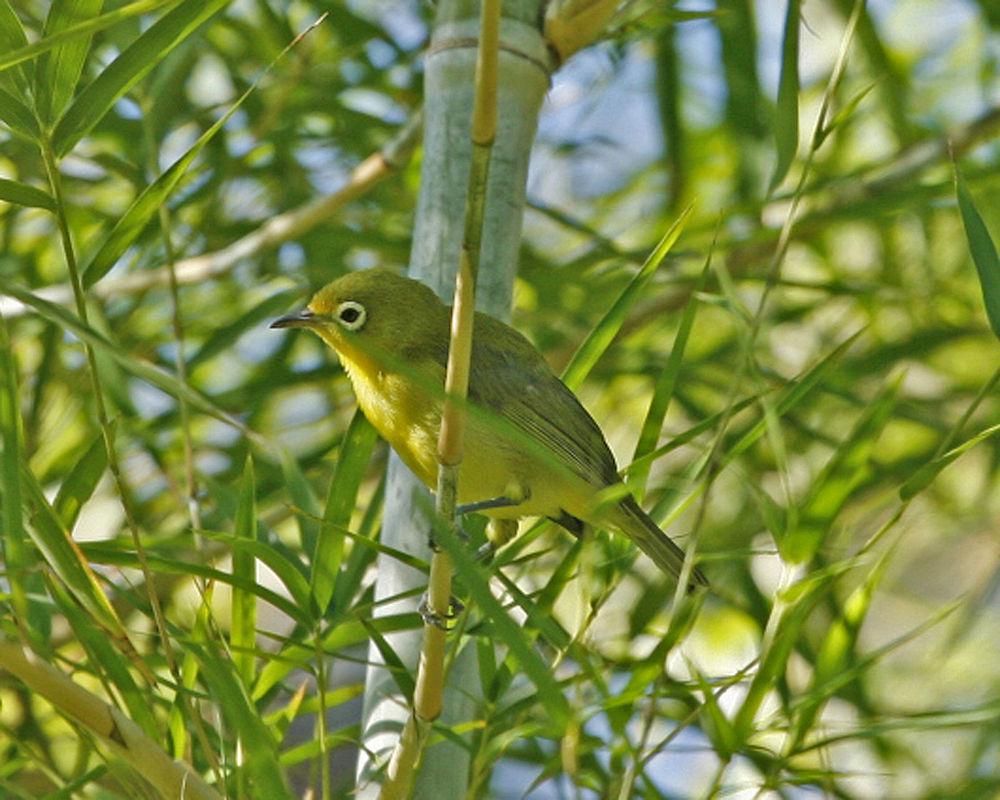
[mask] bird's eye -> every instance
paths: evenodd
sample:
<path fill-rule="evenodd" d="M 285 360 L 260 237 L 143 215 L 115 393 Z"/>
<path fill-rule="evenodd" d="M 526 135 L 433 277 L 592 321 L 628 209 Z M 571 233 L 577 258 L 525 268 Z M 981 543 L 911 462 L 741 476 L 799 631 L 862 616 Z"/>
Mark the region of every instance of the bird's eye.
<path fill-rule="evenodd" d="M 364 324 L 366 320 L 366 312 L 364 306 L 357 302 L 353 301 L 345 301 L 338 306 L 336 313 L 336 318 L 341 325 L 348 330 L 353 331 L 359 330 Z"/>

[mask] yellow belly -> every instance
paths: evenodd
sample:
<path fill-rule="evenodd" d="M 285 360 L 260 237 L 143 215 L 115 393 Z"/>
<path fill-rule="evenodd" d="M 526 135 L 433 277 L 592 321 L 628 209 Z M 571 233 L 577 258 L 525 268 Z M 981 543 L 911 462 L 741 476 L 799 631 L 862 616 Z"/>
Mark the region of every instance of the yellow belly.
<path fill-rule="evenodd" d="M 520 502 L 508 508 L 499 508 L 486 513 L 499 518 L 514 518 L 522 516 L 558 516 L 563 509 L 576 516 L 585 516 L 588 502 L 595 489 L 581 480 L 569 480 L 564 476 L 559 476 L 499 436 L 497 432 L 471 418 L 467 421 L 463 459 L 459 474 L 458 503 L 463 504 L 503 497 L 517 498 Z M 441 403 L 398 375 L 367 369 L 355 362 L 342 358 L 363 412 L 379 433 L 393 448 L 412 471 L 432 490 L 436 487 L 438 469 L 437 446 L 441 409 Z"/>

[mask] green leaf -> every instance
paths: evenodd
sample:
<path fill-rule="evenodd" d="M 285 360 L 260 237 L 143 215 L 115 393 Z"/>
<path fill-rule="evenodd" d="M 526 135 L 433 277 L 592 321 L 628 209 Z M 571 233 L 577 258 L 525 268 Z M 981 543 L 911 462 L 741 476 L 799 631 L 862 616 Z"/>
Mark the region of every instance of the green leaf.
<path fill-rule="evenodd" d="M 323 520 L 313 559 L 311 580 L 314 600 L 321 614 L 325 613 L 333 595 L 335 583 L 342 563 L 344 548 L 344 538 L 339 529 L 349 527 L 351 515 L 356 504 L 358 490 L 365 474 L 377 436 L 375 429 L 358 409 L 352 419 L 341 445 L 337 464 L 327 499 Z"/>
<path fill-rule="evenodd" d="M 941 471 L 970 449 L 986 439 L 1000 432 L 1000 424 L 987 428 L 933 461 L 923 466 L 900 487 L 900 497 L 904 500 L 909 500 L 929 485 Z"/>
<path fill-rule="evenodd" d="M 239 107 L 256 88 L 255 81 L 230 107 L 222 117 L 203 133 L 195 143 L 172 165 L 140 194 L 108 234 L 97 251 L 83 268 L 83 281 L 85 288 L 90 288 L 108 272 L 139 236 L 182 179 L 205 145 L 216 136 Z"/>
<path fill-rule="evenodd" d="M 177 0 L 140 0 L 107 13 L 81 22 L 29 45 L 21 30 L 21 38 L 17 43 L 7 47 L 3 46 L 3 30 L 5 23 L 3 11 L 4 7 L 9 7 L 6 0 L 0 0 L 0 82 L 5 80 L 4 71 L 24 76 L 20 68 L 11 70 L 15 66 L 76 38 L 91 35 L 129 18 L 177 2 Z M 27 81 L 22 77 L 24 91 L 21 96 L 27 97 Z"/>
<path fill-rule="evenodd" d="M 996 247 L 983 220 L 975 206 L 956 164 L 955 169 L 955 180 L 958 203 L 967 237 L 970 252 L 978 274 L 987 315 L 991 328 L 996 336 L 1000 339 L 1000 260 Z"/>
<path fill-rule="evenodd" d="M 798 67 L 801 0 L 788 0 L 782 47 L 781 68 L 774 124 L 775 140 L 777 159 L 769 186 L 768 193 L 772 192 L 784 179 L 797 153 L 799 134 L 799 116 L 798 101 L 800 88 Z"/>
<path fill-rule="evenodd" d="M 362 622 L 356 619 L 333 620 L 331 630 L 323 637 L 322 648 L 323 652 L 335 652 L 370 641 L 370 633 L 373 628 L 383 635 L 403 631 L 411 631 L 420 627 L 421 619 L 415 612 L 376 617 Z M 305 646 L 297 640 L 293 640 L 278 653 L 267 660 L 254 688 L 253 697 L 256 701 L 262 698 L 294 670 L 303 669 L 317 654 L 315 646 Z"/>
<path fill-rule="evenodd" d="M 199 646 L 191 644 L 191 650 L 198 654 L 203 678 L 215 702 L 231 728 L 237 735 L 244 756 L 239 768 L 249 779 L 248 796 L 278 800 L 290 800 L 294 797 L 288 788 L 280 762 L 277 743 L 247 694 L 242 680 L 234 663 L 224 656 L 218 656 Z"/>
<path fill-rule="evenodd" d="M 46 122 L 54 121 L 69 102 L 78 83 L 90 46 L 90 36 L 78 36 L 57 45 L 39 59 L 35 74 L 35 107 L 40 118 Z M 59 0 L 50 6 L 43 37 L 47 37 L 68 29 L 75 23 L 91 19 L 98 15 L 104 0 Z"/>
<path fill-rule="evenodd" d="M 562 379 L 570 389 L 577 389 L 620 330 L 630 308 L 639 297 L 643 289 L 678 239 L 693 208 L 689 205 L 677 218 L 648 257 L 637 274 L 577 350 L 563 372 Z"/>
<path fill-rule="evenodd" d="M 296 291 L 284 291 L 269 296 L 264 300 L 232 321 L 215 329 L 196 352 L 187 361 L 187 372 L 192 373 L 195 368 L 228 349 L 244 334 L 265 320 L 271 319 L 279 312 L 287 308 L 291 299 L 300 293 Z"/>
<path fill-rule="evenodd" d="M 798 524 L 782 539 L 776 540 L 783 559 L 791 563 L 807 563 L 814 557 L 839 512 L 861 484 L 871 476 L 870 461 L 877 441 L 889 419 L 896 402 L 902 377 L 890 382 L 871 403 L 867 404 L 850 434 L 840 445 L 814 481 L 798 515 Z"/>
<path fill-rule="evenodd" d="M 538 701 L 543 705 L 552 724 L 557 729 L 564 729 L 570 718 L 570 708 L 550 665 L 544 662 L 534 648 L 521 626 L 514 622 L 490 589 L 490 575 L 471 555 L 448 525 L 435 525 L 434 532 L 436 542 L 445 549 L 454 561 L 455 569 L 481 613 L 488 618 L 497 635 L 497 641 L 508 647 L 538 691 Z"/>
<path fill-rule="evenodd" d="M 256 560 L 250 552 L 236 548 L 232 555 L 232 566 L 234 581 L 231 612 L 231 644 L 235 669 L 246 687 L 253 686 L 256 652 L 256 627 L 257 611 L 255 595 L 240 588 L 237 583 L 256 584 Z M 257 541 L 257 528 L 255 494 L 256 489 L 252 459 L 248 454 L 242 479 L 242 489 L 235 520 L 235 536 L 251 542 Z"/>
<path fill-rule="evenodd" d="M 132 677 L 129 660 L 117 649 L 105 630 L 94 624 L 94 620 L 86 613 L 72 596 L 50 576 L 47 582 L 50 594 L 66 620 L 75 640 L 81 643 L 88 653 L 94 669 L 105 675 L 121 694 L 131 719 L 140 725 L 149 736 L 156 738 L 159 734 L 160 727 L 150 703 L 152 696 L 145 694 Z"/>
<path fill-rule="evenodd" d="M 23 27 L 8 0 L 0 0 L 0 65 L 4 59 L 4 54 L 18 51 L 26 47 L 28 43 Z M 23 69 L 19 68 L 6 73 L 0 73 L 0 84 L 15 96 L 26 101 L 29 96 L 29 85 Z"/>
<path fill-rule="evenodd" d="M 761 654 L 758 669 L 747 691 L 746 696 L 733 721 L 735 740 L 741 747 L 751 735 L 754 720 L 766 696 L 784 674 L 789 658 L 799 639 L 803 626 L 817 603 L 821 601 L 829 590 L 831 582 L 851 565 L 847 562 L 842 562 L 825 570 L 810 574 L 787 590 L 784 597 L 779 598 L 771 614 L 778 615 L 777 621 L 771 619 L 767 627 L 775 631 Z"/>
<path fill-rule="evenodd" d="M 782 391 L 775 404 L 774 411 L 775 418 L 782 417 L 804 400 L 826 375 L 835 363 L 860 336 L 863 331 L 857 331 L 836 347 L 803 375 Z M 723 460 L 723 466 L 728 464 L 755 443 L 767 430 L 767 419 L 760 419 L 750 430 L 746 432 L 726 454 Z"/>
<path fill-rule="evenodd" d="M 53 198 L 44 191 L 29 185 L 14 181 L 0 178 L 0 200 L 5 202 L 26 207 L 37 207 L 52 211 L 56 208 Z"/>
<path fill-rule="evenodd" d="M 29 107 L 19 99 L 4 89 L 0 88 L 0 120 L 4 123 L 15 133 L 31 141 L 37 141 L 39 133 L 38 124 Z"/>
<path fill-rule="evenodd" d="M 38 313 L 52 323 L 82 339 L 99 351 L 106 353 L 127 371 L 172 395 L 183 399 L 190 405 L 230 425 L 246 434 L 251 434 L 242 423 L 228 414 L 199 392 L 179 380 L 175 376 L 158 366 L 131 354 L 89 326 L 83 323 L 69 311 L 36 295 L 20 286 L 0 276 L 0 292 L 16 299 L 25 305 L 35 309 Z"/>
<path fill-rule="evenodd" d="M 711 263 L 709 258 L 706 262 L 692 291 L 681 318 L 669 357 L 657 380 L 647 413 L 642 426 L 633 457 L 633 461 L 644 457 L 654 450 L 658 441 L 669 406 L 674 394 L 684 355 L 699 305 L 698 294 L 704 287 Z M 648 474 L 650 465 L 647 461 L 630 472 L 630 484 L 639 487 L 644 487 Z"/>
<path fill-rule="evenodd" d="M 104 116 L 119 99 L 172 51 L 176 47 L 229 2 L 229 0 L 187 0 L 168 12 L 142 34 L 108 66 L 78 95 L 57 124 L 53 133 L 52 148 L 58 156 L 65 155 Z"/>
<path fill-rule="evenodd" d="M 236 553 L 242 553 L 259 561 L 272 570 L 288 591 L 294 601 L 300 608 L 302 613 L 308 613 L 311 596 L 311 590 L 301 565 L 286 557 L 270 543 L 234 534 L 201 529 L 198 534 L 214 541 L 224 542 Z"/>
<path fill-rule="evenodd" d="M 863 100 L 877 85 L 877 81 L 872 81 L 853 96 L 822 129 L 817 130 L 813 146 L 814 150 L 818 149 L 832 132 L 847 122 L 853 115 L 857 108 Z"/>
<path fill-rule="evenodd" d="M 272 605 L 298 623 L 305 625 L 311 623 L 310 619 L 295 602 L 290 601 L 282 595 L 257 583 L 234 577 L 232 573 L 198 562 L 165 557 L 150 549 L 146 554 L 146 561 L 151 570 L 167 574 L 195 578 L 236 587 Z M 83 544 L 81 548 L 88 558 L 95 563 L 135 569 L 140 565 L 135 553 L 123 549 L 115 543 L 91 542 Z"/>
<path fill-rule="evenodd" d="M 76 599 L 103 628 L 127 639 L 122 625 L 89 564 L 68 530 L 50 504 L 36 478 L 26 464 L 21 464 L 21 485 L 25 491 L 23 501 L 33 511 L 31 524 L 27 529 L 33 541 L 49 566 Z"/>
<path fill-rule="evenodd" d="M 104 472 L 107 462 L 107 453 L 102 433 L 98 434 L 84 453 L 75 463 L 60 486 L 53 505 L 55 511 L 68 529 L 72 529 L 82 506 L 92 495 Z"/>
<path fill-rule="evenodd" d="M 3 525 L 0 535 L 6 577 L 10 584 L 14 610 L 22 620 L 26 620 L 28 613 L 28 595 L 24 581 L 29 560 L 21 481 L 23 439 L 18 392 L 18 376 L 6 320 L 0 317 L 0 439 L 3 449 L 0 455 L 0 485 L 2 489 L 0 515 Z"/>
<path fill-rule="evenodd" d="M 886 570 L 893 551 L 890 547 L 882 556 L 861 584 L 851 594 L 841 608 L 841 614 L 829 627 L 816 657 L 812 686 L 802 695 L 803 705 L 796 719 L 793 738 L 797 745 L 806 738 L 823 703 L 835 689 L 842 685 L 843 676 L 861 659 L 854 657 L 860 630 L 869 609 L 876 588 Z"/>
<path fill-rule="evenodd" d="M 279 455 L 283 481 L 297 510 L 296 516 L 300 533 L 300 545 L 304 553 L 314 551 L 318 540 L 320 525 L 319 521 L 320 513 L 318 499 L 295 458 L 285 448 L 280 448 Z"/>

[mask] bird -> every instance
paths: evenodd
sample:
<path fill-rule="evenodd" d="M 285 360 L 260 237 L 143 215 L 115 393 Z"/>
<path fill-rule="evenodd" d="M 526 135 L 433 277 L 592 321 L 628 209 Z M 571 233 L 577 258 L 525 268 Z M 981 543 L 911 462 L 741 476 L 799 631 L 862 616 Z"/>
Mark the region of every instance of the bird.
<path fill-rule="evenodd" d="M 457 491 L 459 511 L 479 511 L 497 520 L 517 520 L 523 517 L 548 517 L 577 536 L 583 533 L 585 524 L 614 529 L 632 540 L 661 569 L 676 580 L 681 573 L 686 555 L 640 506 L 621 481 L 615 460 L 601 429 L 576 396 L 551 369 L 540 352 L 517 330 L 488 314 L 477 312 L 474 316 L 463 461 L 459 469 Z M 450 337 L 451 309 L 425 284 L 381 267 L 349 272 L 318 290 L 304 309 L 272 321 L 271 329 L 304 328 L 313 331 L 334 350 L 350 380 L 362 413 L 411 470 L 428 488 L 435 489 L 438 469 L 437 448 Z M 702 571 L 691 568 L 688 588 L 709 585 Z"/>

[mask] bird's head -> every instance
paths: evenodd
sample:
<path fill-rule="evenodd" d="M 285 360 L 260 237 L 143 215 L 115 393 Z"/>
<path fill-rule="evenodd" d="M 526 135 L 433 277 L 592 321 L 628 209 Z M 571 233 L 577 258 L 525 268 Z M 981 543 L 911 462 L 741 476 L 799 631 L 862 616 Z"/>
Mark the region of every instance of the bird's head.
<path fill-rule="evenodd" d="M 430 288 L 415 280 L 398 275 L 388 270 L 376 268 L 349 273 L 332 282 L 316 293 L 304 310 L 277 319 L 271 324 L 272 328 L 302 327 L 312 330 L 337 352 L 341 359 L 359 364 L 378 359 L 378 354 L 402 354 L 442 345 L 447 348 L 448 310 Z"/>

